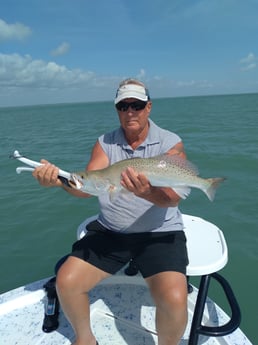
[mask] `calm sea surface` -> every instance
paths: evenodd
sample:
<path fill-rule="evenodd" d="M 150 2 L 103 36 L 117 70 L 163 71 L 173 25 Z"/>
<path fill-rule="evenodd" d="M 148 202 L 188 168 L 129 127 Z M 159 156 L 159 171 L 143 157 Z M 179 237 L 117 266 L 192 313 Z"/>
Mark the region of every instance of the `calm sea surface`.
<path fill-rule="evenodd" d="M 76 229 L 80 222 L 98 211 L 96 198 L 86 199 L 77 199 L 58 189 L 49 189 L 39 186 L 30 173 L 16 174 L 15 169 L 20 163 L 8 157 L 16 150 L 34 160 L 45 158 L 67 171 L 82 170 L 87 162 L 93 145 L 98 136 L 118 125 L 118 120 L 112 102 L 73 104 L 4 108 L 0 108 L 0 168 L 0 217 L 1 221 L 0 234 L 0 264 L 1 270 L 0 293 L 53 274 L 53 268 L 57 260 L 69 251 L 76 234 Z M 181 203 L 181 210 L 186 213 L 202 217 L 218 225 L 224 232 L 229 247 L 229 262 L 222 272 L 232 285 L 242 310 L 242 322 L 241 327 L 254 344 L 258 344 L 257 322 L 258 318 L 258 146 L 258 94 L 160 99 L 153 101 L 152 119 L 159 125 L 177 133 L 182 137 L 189 159 L 198 165 L 202 177 L 226 176 L 228 180 L 219 188 L 214 202 L 210 203 L 202 192 L 193 190 L 189 198 Z M 220 303 L 225 303 L 220 290 L 216 285 L 212 290 L 212 296 Z"/>

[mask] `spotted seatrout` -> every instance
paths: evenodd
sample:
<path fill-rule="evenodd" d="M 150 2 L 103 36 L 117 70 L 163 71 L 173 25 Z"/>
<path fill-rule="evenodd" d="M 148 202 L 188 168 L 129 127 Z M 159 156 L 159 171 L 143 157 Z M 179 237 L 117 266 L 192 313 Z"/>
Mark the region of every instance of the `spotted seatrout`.
<path fill-rule="evenodd" d="M 203 191 L 212 202 L 214 198 L 216 190 L 220 183 L 226 179 L 224 178 L 209 178 L 205 179 L 198 176 L 198 170 L 192 163 L 177 156 L 162 155 L 149 158 L 136 158 L 123 160 L 115 163 L 104 169 L 91 171 L 72 173 L 72 179 L 75 183 L 71 186 L 86 193 L 97 196 L 103 193 L 107 192 L 111 195 L 120 192 L 123 188 L 121 185 L 121 173 L 129 167 L 132 167 L 136 172 L 145 174 L 152 186 L 167 187 L 172 188 L 180 197 L 184 199 L 189 195 L 191 188 L 197 188 Z"/>

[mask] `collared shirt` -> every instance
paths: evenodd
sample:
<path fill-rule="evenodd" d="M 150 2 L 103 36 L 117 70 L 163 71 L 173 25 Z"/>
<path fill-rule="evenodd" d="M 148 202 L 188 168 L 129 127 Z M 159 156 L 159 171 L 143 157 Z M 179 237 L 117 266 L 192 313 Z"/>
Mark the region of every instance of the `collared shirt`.
<path fill-rule="evenodd" d="M 98 220 L 105 227 L 113 231 L 125 233 L 167 231 L 182 230 L 183 228 L 181 213 L 177 207 L 162 208 L 157 206 L 150 202 L 136 196 L 132 193 L 120 193 L 111 201 L 108 194 L 99 195 L 100 212 Z M 147 136 L 143 143 L 133 150 L 126 140 L 123 129 L 121 127 L 109 133 L 103 135 L 98 139 L 102 148 L 107 155 L 111 164 L 124 159 L 139 157 L 144 158 L 152 157 L 157 155 L 164 154 L 175 145 L 181 141 L 180 137 L 176 134 L 167 130 L 163 129 L 156 125 L 153 121 L 149 119 L 149 131 Z"/>

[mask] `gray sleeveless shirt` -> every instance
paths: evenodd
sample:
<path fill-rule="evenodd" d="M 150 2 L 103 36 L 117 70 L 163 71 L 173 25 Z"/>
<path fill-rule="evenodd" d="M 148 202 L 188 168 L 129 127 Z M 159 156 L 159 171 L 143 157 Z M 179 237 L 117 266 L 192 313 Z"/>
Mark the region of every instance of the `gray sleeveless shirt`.
<path fill-rule="evenodd" d="M 150 202 L 136 196 L 132 193 L 120 193 L 111 202 L 108 193 L 99 196 L 100 212 L 98 220 L 105 227 L 113 231 L 124 233 L 154 232 L 175 231 L 182 230 L 183 226 L 181 214 L 178 207 L 173 207 L 165 208 L 159 207 Z M 148 120 L 150 125 L 148 136 L 142 144 L 134 150 L 128 144 L 125 138 L 123 130 L 121 127 L 109 133 L 102 135 L 98 140 L 102 148 L 108 157 L 111 164 L 124 159 L 137 157 L 146 158 L 165 153 L 175 145 L 181 141 L 180 137 L 174 133 L 159 127 L 152 120 Z"/>

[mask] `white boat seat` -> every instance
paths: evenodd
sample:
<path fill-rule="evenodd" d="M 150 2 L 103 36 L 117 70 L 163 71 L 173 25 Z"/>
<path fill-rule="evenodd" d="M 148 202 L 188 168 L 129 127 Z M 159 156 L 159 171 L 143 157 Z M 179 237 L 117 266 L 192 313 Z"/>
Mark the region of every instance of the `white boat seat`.
<path fill-rule="evenodd" d="M 210 274 L 219 271 L 227 264 L 228 258 L 228 254 L 227 245 L 222 231 L 216 225 L 197 217 L 187 215 L 183 215 L 183 219 L 185 228 L 184 229 L 187 239 L 187 245 L 189 260 L 189 264 L 187 268 L 187 276 L 201 276 L 205 274 Z"/>
<path fill-rule="evenodd" d="M 233 292 L 227 281 L 217 272 L 223 268 L 227 263 L 228 259 L 228 251 L 226 242 L 222 231 L 215 225 L 198 217 L 187 215 L 183 215 L 184 229 L 186 236 L 189 261 L 187 268 L 187 276 L 201 276 L 198 294 L 194 311 L 188 345 L 197 345 L 200 334 L 204 335 L 217 337 L 232 333 L 240 325 L 241 315 L 240 309 Z M 231 319 L 224 325 L 212 327 L 202 325 L 202 321 L 206 299 L 208 294 L 209 285 L 211 278 L 215 279 L 221 286 L 227 298 L 231 311 Z M 78 240 L 87 234 L 86 225 L 98 217 L 95 215 L 87 219 L 78 226 L 77 233 Z"/>

